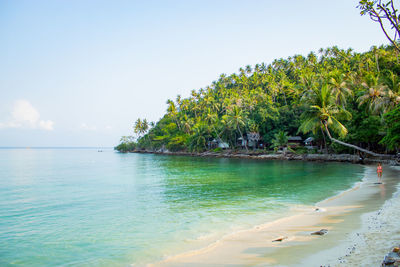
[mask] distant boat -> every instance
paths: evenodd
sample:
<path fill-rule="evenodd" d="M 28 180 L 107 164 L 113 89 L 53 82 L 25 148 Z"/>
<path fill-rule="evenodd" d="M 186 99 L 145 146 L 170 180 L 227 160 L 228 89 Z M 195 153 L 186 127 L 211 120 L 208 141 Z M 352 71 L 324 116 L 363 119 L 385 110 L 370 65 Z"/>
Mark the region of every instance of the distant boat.
<path fill-rule="evenodd" d="M 98 150 L 98 152 L 104 152 L 102 150 Z"/>

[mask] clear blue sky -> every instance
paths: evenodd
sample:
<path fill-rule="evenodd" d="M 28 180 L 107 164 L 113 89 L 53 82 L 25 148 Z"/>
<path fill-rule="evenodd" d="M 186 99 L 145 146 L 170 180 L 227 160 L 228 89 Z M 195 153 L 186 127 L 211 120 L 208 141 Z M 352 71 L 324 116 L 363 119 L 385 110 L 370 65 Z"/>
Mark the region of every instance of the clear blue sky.
<path fill-rule="evenodd" d="M 167 99 L 180 94 L 185 97 L 189 95 L 191 90 L 207 86 L 222 73 L 231 74 L 247 64 L 270 63 L 275 59 L 309 52 L 335 45 L 341 48 L 352 48 L 359 52 L 367 51 L 372 45 L 388 44 L 378 25 L 360 15 L 357 6 L 358 1 L 348 0 L 327 1 L 321 0 L 255 1 L 216 0 L 188 1 L 87 1 L 83 0 L 69 1 L 0 1 L 0 146 L 115 146 L 121 136 L 131 134 L 134 121 L 139 117 L 154 121 L 158 120 L 165 112 Z"/>

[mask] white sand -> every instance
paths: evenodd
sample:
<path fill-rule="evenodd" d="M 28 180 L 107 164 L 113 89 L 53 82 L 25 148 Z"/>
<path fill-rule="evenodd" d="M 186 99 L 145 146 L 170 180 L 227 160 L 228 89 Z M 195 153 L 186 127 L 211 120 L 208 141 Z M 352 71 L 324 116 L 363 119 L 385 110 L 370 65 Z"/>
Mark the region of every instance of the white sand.
<path fill-rule="evenodd" d="M 326 261 L 326 266 L 380 266 L 385 255 L 392 250 L 393 246 L 400 246 L 400 225 L 399 221 L 400 217 L 400 187 L 398 184 L 397 190 L 390 199 L 386 200 L 384 204 L 379 210 L 363 214 L 361 217 L 362 223 L 361 228 L 358 229 L 351 234 L 349 236 L 341 246 L 336 247 L 336 253 L 331 252 L 331 255 L 336 255 L 341 252 L 340 256 L 336 259 L 331 256 L 331 259 Z M 400 175 L 396 178 L 400 179 Z"/>
<path fill-rule="evenodd" d="M 391 247 L 399 242 L 400 224 L 395 222 L 400 216 L 400 205 L 399 193 L 395 193 L 399 180 L 399 171 L 388 167 L 384 167 L 383 185 L 374 184 L 377 180 L 375 171 L 375 167 L 366 167 L 366 174 L 362 182 L 351 189 L 317 204 L 320 210 L 315 212 L 315 207 L 308 207 L 305 211 L 299 212 L 294 215 L 247 230 L 228 235 L 205 248 L 187 253 L 170 257 L 164 261 L 153 265 L 156 266 L 295 266 L 378 266 Z M 310 233 L 321 229 L 329 229 L 328 235 L 320 236 L 310 235 Z M 282 242 L 271 242 L 278 237 L 286 237 Z"/>

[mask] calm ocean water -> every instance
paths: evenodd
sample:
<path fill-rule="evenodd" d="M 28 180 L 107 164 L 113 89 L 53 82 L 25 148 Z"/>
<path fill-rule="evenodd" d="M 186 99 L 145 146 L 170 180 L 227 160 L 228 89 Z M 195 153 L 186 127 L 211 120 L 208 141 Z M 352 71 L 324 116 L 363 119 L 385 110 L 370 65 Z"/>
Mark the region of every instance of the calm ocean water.
<path fill-rule="evenodd" d="M 0 149 L 0 266 L 126 266 L 132 264 L 140 266 L 146 263 L 159 261 L 167 256 L 202 247 L 220 238 L 225 234 L 276 219 L 288 213 L 295 207 L 313 204 L 348 188 L 361 179 L 364 171 L 361 166 L 341 163 L 321 163 L 278 161 L 259 161 L 228 159 L 210 159 L 186 157 L 137 154 L 120 154 L 108 149 L 100 153 L 95 149 Z"/>

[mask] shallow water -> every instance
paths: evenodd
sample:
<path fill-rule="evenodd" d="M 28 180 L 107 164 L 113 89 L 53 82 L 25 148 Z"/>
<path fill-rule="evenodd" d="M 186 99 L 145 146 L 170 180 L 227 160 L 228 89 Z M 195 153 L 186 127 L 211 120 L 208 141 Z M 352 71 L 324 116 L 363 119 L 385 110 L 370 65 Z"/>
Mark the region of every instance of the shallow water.
<path fill-rule="evenodd" d="M 56 265 L 103 266 L 125 266 L 131 264 L 139 265 L 160 260 L 167 256 L 198 248 L 218 239 L 225 234 L 279 218 L 289 213 L 294 208 L 313 204 L 350 187 L 363 177 L 363 166 L 340 163 L 320 163 L 284 161 L 261 161 L 237 159 L 225 159 L 135 154 L 120 154 L 107 149 L 100 153 L 94 149 L 0 149 L 0 265 L 52 266 Z"/>

